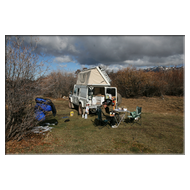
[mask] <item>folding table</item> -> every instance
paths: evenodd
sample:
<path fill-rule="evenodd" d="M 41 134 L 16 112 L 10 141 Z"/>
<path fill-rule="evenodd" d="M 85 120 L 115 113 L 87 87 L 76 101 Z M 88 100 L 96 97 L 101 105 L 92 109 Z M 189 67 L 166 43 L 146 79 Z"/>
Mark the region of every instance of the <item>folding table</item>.
<path fill-rule="evenodd" d="M 127 117 L 129 112 L 130 114 L 130 111 L 128 110 L 126 111 L 122 110 L 116 109 L 112 111 L 115 113 L 115 116 L 114 117 L 118 126 L 118 128 L 122 121 L 123 122 L 124 122 L 126 114 L 127 114 Z M 124 114 L 122 116 L 117 118 L 116 115 L 117 112 L 118 113 L 118 115 Z"/>

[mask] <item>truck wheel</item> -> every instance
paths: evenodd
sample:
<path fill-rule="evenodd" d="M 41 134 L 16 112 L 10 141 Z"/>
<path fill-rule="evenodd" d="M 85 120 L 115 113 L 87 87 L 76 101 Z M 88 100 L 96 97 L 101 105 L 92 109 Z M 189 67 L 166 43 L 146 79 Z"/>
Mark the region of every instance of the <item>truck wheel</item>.
<path fill-rule="evenodd" d="M 72 104 L 70 99 L 69 101 L 69 107 L 70 109 L 74 108 L 73 102 Z"/>
<path fill-rule="evenodd" d="M 119 106 L 121 104 L 122 100 L 122 96 L 118 93 L 117 94 L 117 105 Z"/>
<path fill-rule="evenodd" d="M 92 114 L 96 113 L 97 110 L 95 108 L 91 108 L 93 109 L 90 109 L 90 111 Z"/>
<path fill-rule="evenodd" d="M 82 108 L 82 104 L 79 104 L 78 109 L 78 115 L 82 115 L 83 109 Z"/>

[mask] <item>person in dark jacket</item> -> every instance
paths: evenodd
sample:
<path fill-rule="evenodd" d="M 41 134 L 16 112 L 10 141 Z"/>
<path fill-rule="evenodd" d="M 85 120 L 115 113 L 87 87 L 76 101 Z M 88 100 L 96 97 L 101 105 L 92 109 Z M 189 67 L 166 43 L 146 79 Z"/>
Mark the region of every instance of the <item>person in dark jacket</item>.
<path fill-rule="evenodd" d="M 110 123 L 112 126 L 112 128 L 117 128 L 116 124 L 115 126 L 115 121 L 114 114 L 110 115 L 111 107 L 112 106 L 107 104 L 109 103 L 106 101 L 105 100 L 102 104 L 101 109 L 103 115 L 102 119 L 103 117 L 110 121 Z"/>

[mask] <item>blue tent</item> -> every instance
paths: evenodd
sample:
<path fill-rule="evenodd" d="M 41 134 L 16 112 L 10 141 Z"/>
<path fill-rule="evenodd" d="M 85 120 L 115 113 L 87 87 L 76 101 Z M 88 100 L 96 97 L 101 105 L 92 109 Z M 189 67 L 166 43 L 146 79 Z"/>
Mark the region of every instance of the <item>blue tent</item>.
<path fill-rule="evenodd" d="M 36 103 L 34 110 L 35 108 L 35 118 L 40 121 L 41 121 L 45 120 L 45 116 L 46 112 L 52 111 L 52 112 L 55 117 L 56 113 L 56 110 L 54 105 L 50 99 L 41 98 L 37 98 L 35 99 Z"/>

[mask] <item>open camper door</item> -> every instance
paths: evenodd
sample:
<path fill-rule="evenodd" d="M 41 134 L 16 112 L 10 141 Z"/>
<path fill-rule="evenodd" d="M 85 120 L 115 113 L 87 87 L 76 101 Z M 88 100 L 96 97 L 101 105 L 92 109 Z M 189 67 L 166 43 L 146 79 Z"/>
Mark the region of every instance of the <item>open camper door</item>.
<path fill-rule="evenodd" d="M 113 100 L 113 101 L 115 104 L 116 107 L 117 99 L 117 88 L 115 87 L 105 87 L 105 97 L 106 99 L 110 99 Z"/>

